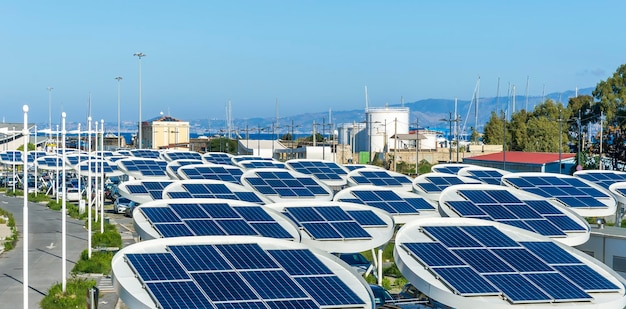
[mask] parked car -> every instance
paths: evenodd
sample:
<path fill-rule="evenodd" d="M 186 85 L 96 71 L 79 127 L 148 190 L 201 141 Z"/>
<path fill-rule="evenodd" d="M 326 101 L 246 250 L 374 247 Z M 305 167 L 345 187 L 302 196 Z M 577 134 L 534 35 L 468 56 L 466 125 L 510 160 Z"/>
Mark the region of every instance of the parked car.
<path fill-rule="evenodd" d="M 365 256 L 360 253 L 335 253 L 341 260 L 345 262 L 357 271 L 361 275 L 365 274 L 370 267 L 373 267 L 371 263 Z M 374 275 L 375 275 L 375 272 L 370 272 Z"/>
<path fill-rule="evenodd" d="M 131 200 L 128 199 L 120 196 L 114 202 L 114 212 L 120 214 L 125 214 L 126 209 L 130 207 Z"/>
<path fill-rule="evenodd" d="M 140 204 L 133 201 L 132 200 L 129 204 L 129 206 L 125 211 L 124 213 L 126 217 L 128 217 L 132 218 L 133 216 L 132 212 L 136 206 L 140 206 L 138 205 Z"/>
<path fill-rule="evenodd" d="M 78 188 L 77 188 L 71 187 L 73 188 L 67 188 L 66 195 L 66 200 L 72 202 L 77 202 L 81 200 L 81 193 Z"/>

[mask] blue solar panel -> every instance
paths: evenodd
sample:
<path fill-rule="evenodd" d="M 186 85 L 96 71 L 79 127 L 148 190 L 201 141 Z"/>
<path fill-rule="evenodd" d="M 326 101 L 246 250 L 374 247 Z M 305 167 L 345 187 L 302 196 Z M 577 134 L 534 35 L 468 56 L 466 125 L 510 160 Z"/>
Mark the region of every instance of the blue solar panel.
<path fill-rule="evenodd" d="M 139 208 L 149 220 L 154 223 L 162 223 L 171 222 L 173 223 L 180 222 L 180 218 L 168 207 L 157 207 L 153 208 Z"/>
<path fill-rule="evenodd" d="M 479 208 L 471 201 L 446 201 L 445 204 L 452 208 L 455 212 L 461 216 L 466 217 L 487 217 L 487 214 Z"/>
<path fill-rule="evenodd" d="M 186 225 L 198 236 L 209 236 L 222 235 L 226 235 L 225 231 L 219 227 L 217 223 L 213 220 L 205 219 L 200 219 L 196 220 L 187 220 Z"/>
<path fill-rule="evenodd" d="M 162 199 L 162 195 L 164 188 L 174 181 L 162 180 L 164 181 L 156 181 L 142 180 L 141 182 L 130 185 L 130 184 L 125 186 L 132 195 L 137 194 L 149 194 L 153 200 L 158 200 Z"/>
<path fill-rule="evenodd" d="M 391 190 L 378 190 L 370 191 L 352 190 L 351 194 L 356 198 L 340 199 L 340 201 L 358 203 L 378 208 L 386 211 L 392 214 L 418 214 L 422 211 L 427 211 L 434 210 L 433 206 L 421 197 L 409 197 L 405 198 L 400 196 Z"/>
<path fill-rule="evenodd" d="M 190 179 L 204 179 L 221 180 L 227 182 L 233 183 L 240 184 L 240 178 L 243 173 L 240 169 L 235 167 L 213 166 L 187 166 L 179 169 L 178 172 L 184 175 L 185 178 Z"/>
<path fill-rule="evenodd" d="M 493 226 L 464 226 L 460 228 L 473 237 L 481 243 L 486 247 L 497 247 L 501 248 L 512 247 L 512 248 L 521 246 L 518 243 Z"/>
<path fill-rule="evenodd" d="M 166 172 L 167 162 L 163 160 L 144 159 L 138 158 L 128 159 L 119 160 L 118 163 L 120 165 L 125 169 L 130 172 L 137 172 L 143 176 L 167 176 Z"/>
<path fill-rule="evenodd" d="M 324 222 L 311 222 L 309 223 L 302 223 L 300 224 L 309 234 L 313 239 L 320 240 L 325 240 L 342 239 L 342 235 L 338 231 L 334 229 L 330 223 Z"/>
<path fill-rule="evenodd" d="M 341 180 L 343 175 L 344 176 L 348 174 L 342 167 L 337 164 L 333 162 L 317 161 L 296 161 L 286 163 L 294 170 L 308 175 L 312 175 L 321 180 Z"/>
<path fill-rule="evenodd" d="M 165 152 L 164 155 L 166 157 L 171 161 L 178 160 L 186 159 L 190 159 L 201 160 L 202 158 L 200 154 L 196 152 L 190 151 L 179 151 L 177 152 Z"/>
<path fill-rule="evenodd" d="M 290 239 L 294 237 L 259 206 L 232 206 L 222 203 L 187 203 L 179 204 L 171 203 L 166 207 L 142 207 L 141 209 L 157 231 L 164 237 L 190 236 L 197 235 L 248 235 Z"/>
<path fill-rule="evenodd" d="M 328 207 L 318 207 L 314 209 L 326 220 L 331 221 L 350 221 L 354 219 L 346 213 L 341 207 L 337 206 L 330 206 Z"/>
<path fill-rule="evenodd" d="M 356 222 L 352 221 L 343 221 L 341 222 L 332 222 L 330 223 L 333 228 L 339 232 L 341 236 L 345 239 L 368 239 L 373 238 L 361 225 Z"/>
<path fill-rule="evenodd" d="M 301 249 L 299 250 L 269 250 L 268 252 L 291 276 L 308 275 L 317 275 L 332 274 L 332 272 L 307 249 Z"/>
<path fill-rule="evenodd" d="M 402 245 L 415 257 L 426 266 L 434 267 L 439 266 L 463 266 L 466 264 L 459 259 L 457 255 L 450 251 L 440 243 L 432 242 L 434 243 L 403 243 Z"/>
<path fill-rule="evenodd" d="M 517 249 L 492 249 L 492 253 L 493 252 L 520 272 L 537 272 L 554 271 L 551 267 L 536 257 L 527 250 L 523 248 Z"/>
<path fill-rule="evenodd" d="M 482 274 L 487 273 L 492 273 L 515 272 L 515 270 L 501 259 L 489 250 L 485 249 L 459 249 L 453 251 L 469 265 L 473 267 L 477 272 Z"/>
<path fill-rule="evenodd" d="M 362 226 L 386 226 L 386 223 L 378 216 L 374 212 L 367 210 L 350 210 L 346 212 L 357 222 Z"/>
<path fill-rule="evenodd" d="M 197 271 L 220 270 L 230 270 L 232 268 L 224 258 L 219 253 L 216 248 L 210 245 L 177 245 L 175 246 L 168 246 L 168 248 L 180 261 L 187 271 Z"/>
<path fill-rule="evenodd" d="M 410 184 L 411 180 L 406 176 L 402 175 L 403 176 L 394 175 L 388 172 L 383 170 L 375 171 L 368 171 L 356 170 L 355 175 L 349 176 L 353 181 L 358 184 L 369 184 L 377 186 L 386 186 L 399 187 L 404 185 L 402 184 Z"/>
<path fill-rule="evenodd" d="M 265 204 L 254 192 L 246 191 L 232 191 L 229 187 L 224 184 L 189 183 L 183 183 L 181 187 L 183 191 L 178 192 L 168 191 L 168 197 L 173 198 L 218 198 L 235 200 L 239 200 L 261 204 Z"/>
<path fill-rule="evenodd" d="M 223 272 L 214 272 L 196 273 L 190 274 L 199 285 L 202 290 L 207 294 L 208 298 L 215 302 L 228 301 L 235 301 L 258 300 L 259 298 L 251 287 L 248 286 L 244 280 L 242 280 L 239 273 L 234 271 L 227 271 Z"/>
<path fill-rule="evenodd" d="M 587 231 L 587 229 L 567 216 L 563 215 L 564 216 L 546 216 L 546 219 L 563 231 L 574 232 L 583 232 Z"/>
<path fill-rule="evenodd" d="M 551 242 L 519 242 L 521 244 L 540 258 L 550 264 L 577 264 L 581 262 L 563 249 L 557 245 Z"/>
<path fill-rule="evenodd" d="M 126 254 L 126 257 L 134 269 L 136 273 L 138 273 L 144 281 L 169 280 L 186 280 L 190 278 L 182 267 L 171 254 L 165 253 L 152 253 L 150 254 Z"/>
<path fill-rule="evenodd" d="M 169 282 L 148 282 L 146 285 L 150 292 L 160 305 L 160 308 L 168 309 L 181 308 L 211 308 L 211 305 L 209 304 L 207 299 L 192 281 L 177 281 Z"/>
<path fill-rule="evenodd" d="M 610 198 L 606 194 L 590 186 L 578 179 L 571 177 L 537 176 L 525 176 L 521 178 L 505 178 L 507 182 L 523 190 L 545 197 L 550 197 L 555 198 L 564 204 L 569 207 L 598 208 L 606 208 L 607 206 L 598 199 Z"/>
<path fill-rule="evenodd" d="M 619 287 L 614 284 L 604 277 L 586 265 L 564 265 L 562 266 L 554 266 L 554 268 L 587 292 L 619 290 Z"/>
<path fill-rule="evenodd" d="M 243 161 L 239 164 L 246 169 L 263 168 L 279 168 L 283 169 L 285 168 L 285 164 L 281 162 L 270 161 L 266 160 L 263 160 L 259 161 Z"/>
<path fill-rule="evenodd" d="M 188 226 L 182 223 L 164 223 L 162 224 L 154 224 L 154 228 L 160 233 L 162 237 L 168 237 L 166 238 L 173 237 L 194 236 L 194 233 L 190 230 Z"/>
<path fill-rule="evenodd" d="M 622 182 L 626 181 L 626 174 L 610 171 L 600 171 L 602 172 L 586 173 L 577 173 L 575 176 L 585 180 L 587 180 L 604 188 L 608 189 L 610 185 L 618 182 Z"/>
<path fill-rule="evenodd" d="M 307 294 L 299 288 L 292 278 L 282 270 L 276 270 L 272 271 L 241 272 L 241 274 L 263 299 L 301 298 L 307 297 Z"/>
<path fill-rule="evenodd" d="M 159 152 L 155 150 L 143 149 L 132 149 L 134 150 L 130 150 L 131 155 L 136 156 L 134 157 L 145 158 L 158 159 L 160 156 Z"/>
<path fill-rule="evenodd" d="M 318 277 L 296 277 L 295 280 L 308 291 L 315 301 L 322 306 L 352 305 L 361 304 L 363 303 L 359 297 L 355 294 L 352 291 L 345 283 L 335 276 L 322 276 Z"/>
<path fill-rule="evenodd" d="M 483 277 L 477 273 L 470 267 L 451 267 L 449 268 L 433 268 L 432 270 L 450 287 L 459 294 L 464 296 L 481 295 L 496 295 L 500 293 L 494 286 Z"/>
<path fill-rule="evenodd" d="M 550 296 L 557 301 L 566 301 L 589 300 L 594 299 L 582 290 L 580 288 L 564 278 L 560 273 L 537 273 L 535 274 L 528 274 L 522 275 L 534 283 Z"/>
<path fill-rule="evenodd" d="M 551 297 L 547 295 L 520 274 L 495 274 L 491 275 L 485 275 L 485 277 L 504 293 L 505 297 L 512 303 L 521 303 L 546 302 L 551 301 Z"/>
<path fill-rule="evenodd" d="M 501 179 L 503 175 L 503 174 L 497 171 L 493 170 L 470 170 L 472 169 L 466 171 L 470 174 L 470 177 L 478 180 L 484 183 L 489 184 L 498 185 L 501 183 Z"/>
<path fill-rule="evenodd" d="M 497 295 L 501 292 L 510 302 L 515 303 L 589 301 L 594 299 L 585 292 L 614 291 L 619 288 L 553 242 L 539 242 L 535 241 L 518 243 L 493 226 L 422 226 L 422 232 L 432 237 L 436 233 L 435 242 L 415 243 L 401 243 L 400 246 L 407 250 L 408 254 L 424 265 L 452 290 L 461 295 Z M 461 245 L 457 244 L 458 239 L 477 239 L 484 244 Z"/>
<path fill-rule="evenodd" d="M 432 237 L 434 239 L 439 241 L 445 245 L 450 248 L 459 247 L 481 247 L 481 245 L 462 230 L 458 227 L 454 226 L 425 226 L 423 228 L 425 233 Z"/>
<path fill-rule="evenodd" d="M 534 230 L 538 233 L 545 236 L 559 237 L 560 236 L 567 236 L 567 234 L 562 230 L 548 220 L 546 219 L 540 219 L 538 220 L 525 220 L 524 222 Z"/>
<path fill-rule="evenodd" d="M 218 250 L 221 251 L 225 258 L 237 269 L 275 269 L 279 267 L 258 244 L 237 244 L 223 245 L 215 245 Z"/>
<path fill-rule="evenodd" d="M 454 212 L 463 217 L 477 218 L 499 222 L 528 230 L 545 236 L 554 237 L 562 237 L 567 236 L 566 232 L 585 232 L 586 230 L 580 224 L 566 216 L 559 210 L 544 200 L 531 200 L 523 201 L 519 199 L 511 193 L 505 190 L 491 189 L 485 190 L 473 189 L 458 190 L 459 195 L 468 200 L 461 201 L 444 201 L 445 205 L 449 206 Z"/>
<path fill-rule="evenodd" d="M 257 177 L 247 177 L 246 180 L 253 188 L 263 194 L 270 195 L 277 195 L 281 197 L 312 197 L 320 195 L 329 195 L 330 193 L 318 184 L 312 178 L 298 177 L 294 176 L 288 172 L 271 171 L 267 172 L 262 170 L 255 173 Z"/>
<path fill-rule="evenodd" d="M 255 235 L 256 231 L 244 220 L 236 220 L 229 219 L 225 220 L 214 220 L 228 235 Z"/>

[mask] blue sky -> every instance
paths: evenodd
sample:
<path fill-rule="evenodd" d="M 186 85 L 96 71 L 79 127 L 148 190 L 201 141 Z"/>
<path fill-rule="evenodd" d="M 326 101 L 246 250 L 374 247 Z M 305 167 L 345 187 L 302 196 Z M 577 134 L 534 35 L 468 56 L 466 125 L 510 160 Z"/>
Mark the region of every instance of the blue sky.
<path fill-rule="evenodd" d="M 518 93 L 522 95 L 529 75 L 531 94 L 540 95 L 544 86 L 547 93 L 594 86 L 611 75 L 626 59 L 626 42 L 621 25 L 626 6 L 624 1 L 238 1 L 114 1 L 3 1 L 0 5 L 0 93 L 1 117 L 7 122 L 21 122 L 23 103 L 30 106 L 29 120 L 46 123 L 48 118 L 48 86 L 53 87 L 51 94 L 53 123 L 58 121 L 62 110 L 67 112 L 68 120 L 86 122 L 88 96 L 91 92 L 93 118 L 117 121 L 117 76 L 121 76 L 122 121 L 138 120 L 138 60 L 132 53 L 142 52 L 148 55 L 142 59 L 143 119 L 155 117 L 162 111 L 180 119 L 225 119 L 225 103 L 231 99 L 233 118 L 273 117 L 277 98 L 281 117 L 303 113 L 364 108 L 364 85 L 368 86 L 371 107 L 399 103 L 402 95 L 406 103 L 428 98 L 471 98 L 479 75 L 481 79 L 480 96 L 495 96 L 499 76 L 503 95 L 509 82 L 516 85 Z"/>

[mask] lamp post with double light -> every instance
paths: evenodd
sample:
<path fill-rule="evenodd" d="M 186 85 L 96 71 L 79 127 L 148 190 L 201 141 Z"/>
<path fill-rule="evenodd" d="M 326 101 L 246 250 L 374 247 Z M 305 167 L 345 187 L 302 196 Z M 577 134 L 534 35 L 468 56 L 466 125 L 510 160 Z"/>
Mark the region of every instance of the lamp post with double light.
<path fill-rule="evenodd" d="M 141 59 L 147 55 L 141 52 L 137 52 L 139 53 L 135 53 L 132 55 L 138 57 L 139 61 L 138 60 L 139 68 L 139 111 L 138 136 L 138 149 L 142 149 L 142 74 Z"/>

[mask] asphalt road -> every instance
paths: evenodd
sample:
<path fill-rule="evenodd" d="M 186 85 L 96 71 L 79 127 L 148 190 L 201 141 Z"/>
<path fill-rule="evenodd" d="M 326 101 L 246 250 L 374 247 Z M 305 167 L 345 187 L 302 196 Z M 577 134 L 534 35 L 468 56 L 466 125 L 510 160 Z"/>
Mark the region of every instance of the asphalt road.
<path fill-rule="evenodd" d="M 29 219 L 29 281 L 28 308 L 39 308 L 39 303 L 47 293 L 49 288 L 54 284 L 62 281 L 62 220 L 60 212 L 49 210 L 45 205 L 29 203 L 28 207 Z M 20 236 L 15 248 L 0 255 L 0 308 L 24 308 L 23 299 L 23 205 L 23 198 L 8 197 L 0 193 L 0 207 L 12 213 L 15 219 L 17 228 Z M 81 251 L 87 248 L 88 231 L 83 227 L 84 221 L 72 219 L 68 215 L 66 228 L 67 236 L 67 278 L 70 278 L 70 272 L 79 258 Z"/>

